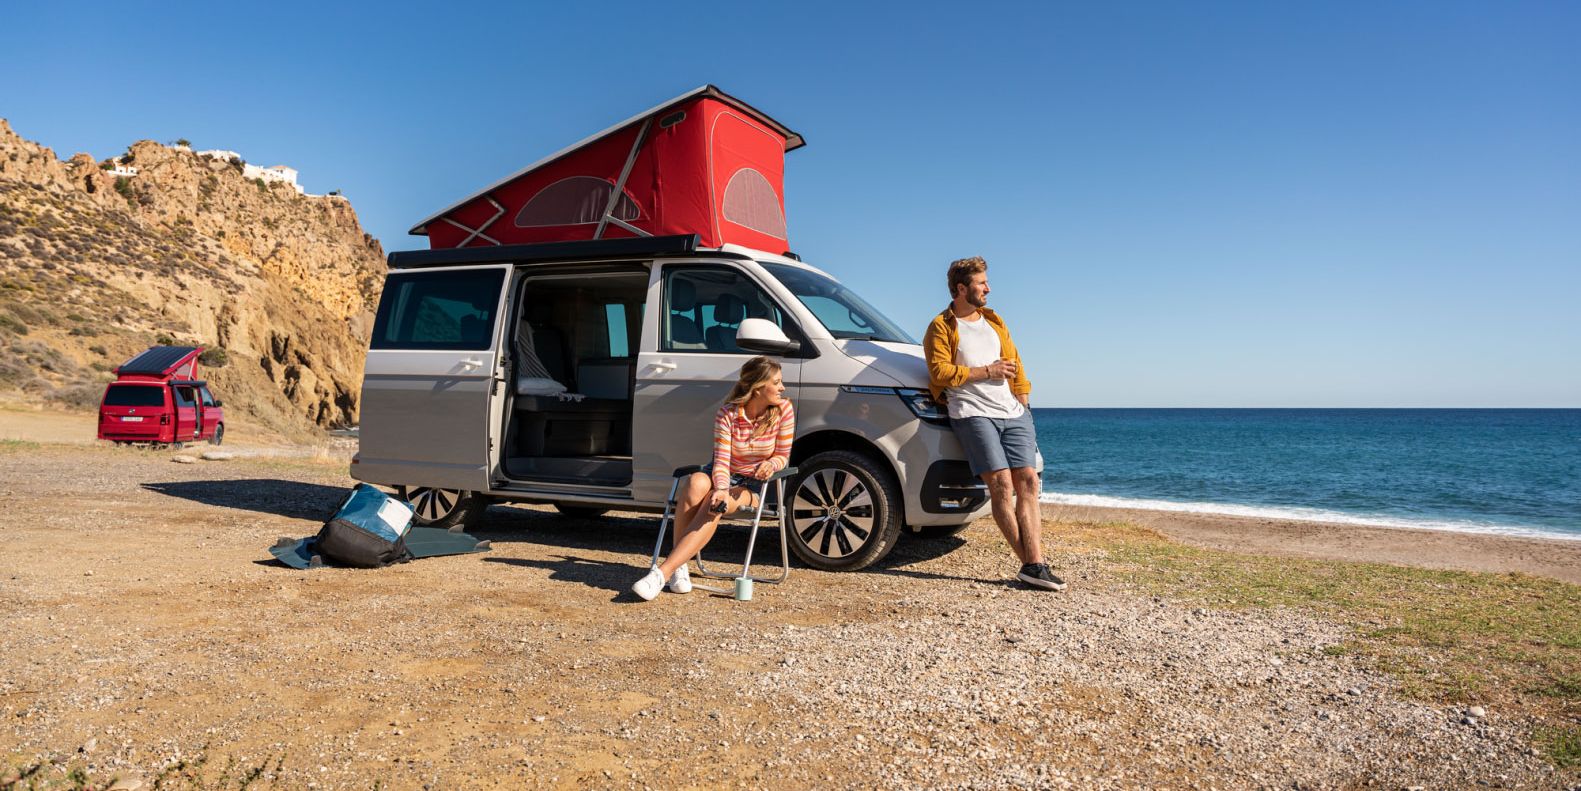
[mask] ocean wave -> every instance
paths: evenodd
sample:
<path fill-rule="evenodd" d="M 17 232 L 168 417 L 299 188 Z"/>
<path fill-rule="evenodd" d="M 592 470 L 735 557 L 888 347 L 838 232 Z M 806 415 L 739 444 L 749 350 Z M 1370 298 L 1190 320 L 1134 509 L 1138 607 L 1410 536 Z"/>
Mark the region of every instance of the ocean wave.
<path fill-rule="evenodd" d="M 1313 508 L 1246 505 L 1242 504 L 1189 502 L 1054 492 L 1042 492 L 1040 502 L 1051 504 L 1180 512 L 1294 520 L 1378 527 L 1439 530 L 1520 537 L 1581 540 L 1581 534 L 1555 530 L 1463 520 L 1418 519 L 1378 515 L 1354 514 Z"/>

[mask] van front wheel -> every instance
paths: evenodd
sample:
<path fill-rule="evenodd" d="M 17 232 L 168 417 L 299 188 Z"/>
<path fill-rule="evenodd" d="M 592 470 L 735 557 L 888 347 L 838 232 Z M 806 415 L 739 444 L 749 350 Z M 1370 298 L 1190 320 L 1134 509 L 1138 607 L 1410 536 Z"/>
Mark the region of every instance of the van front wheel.
<path fill-rule="evenodd" d="M 894 546 L 902 528 L 901 502 L 899 488 L 892 473 L 882 464 L 864 455 L 847 451 L 826 451 L 814 455 L 798 463 L 799 474 L 788 486 L 791 503 L 790 542 L 792 550 L 805 563 L 821 570 L 856 570 L 864 568 L 885 556 Z"/>
<path fill-rule="evenodd" d="M 481 522 L 489 503 L 487 498 L 470 491 L 420 487 L 397 486 L 397 495 L 412 505 L 414 510 L 413 522 L 419 526 L 449 529 L 458 526 L 468 529 L 475 527 Z"/>

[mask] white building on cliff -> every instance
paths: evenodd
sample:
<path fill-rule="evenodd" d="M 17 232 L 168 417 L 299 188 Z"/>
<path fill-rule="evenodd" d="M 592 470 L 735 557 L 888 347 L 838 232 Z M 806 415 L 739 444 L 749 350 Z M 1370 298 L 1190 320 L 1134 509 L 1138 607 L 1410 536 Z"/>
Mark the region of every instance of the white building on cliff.
<path fill-rule="evenodd" d="M 267 167 L 261 167 L 246 163 L 243 168 L 243 177 L 249 179 L 261 179 L 266 183 L 285 183 L 291 185 L 300 195 L 306 191 L 297 183 L 298 170 L 282 165 L 278 165 Z"/>

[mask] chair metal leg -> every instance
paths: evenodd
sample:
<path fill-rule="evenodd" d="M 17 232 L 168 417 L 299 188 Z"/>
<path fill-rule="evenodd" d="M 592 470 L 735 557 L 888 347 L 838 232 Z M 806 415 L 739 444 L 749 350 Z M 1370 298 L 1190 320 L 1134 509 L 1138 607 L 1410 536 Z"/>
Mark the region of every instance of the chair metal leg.
<path fill-rule="evenodd" d="M 775 584 L 785 580 L 789 573 L 788 527 L 789 509 L 784 498 L 784 478 L 775 480 L 779 528 L 781 563 L 780 574 L 773 576 L 756 576 L 749 573 L 761 521 L 768 499 L 766 495 L 760 498 L 754 513 L 746 556 L 739 574 L 708 571 L 700 551 L 696 556 L 698 571 L 696 576 L 717 579 L 732 579 L 743 577 L 767 584 Z M 694 583 L 694 587 L 721 593 L 733 593 L 733 589 L 720 588 Z"/>
<path fill-rule="evenodd" d="M 676 495 L 681 478 L 677 477 L 673 480 L 671 490 L 668 497 L 664 514 L 661 519 L 660 528 L 651 560 L 650 566 L 658 566 L 659 558 L 665 533 L 673 518 L 675 508 L 677 504 Z"/>

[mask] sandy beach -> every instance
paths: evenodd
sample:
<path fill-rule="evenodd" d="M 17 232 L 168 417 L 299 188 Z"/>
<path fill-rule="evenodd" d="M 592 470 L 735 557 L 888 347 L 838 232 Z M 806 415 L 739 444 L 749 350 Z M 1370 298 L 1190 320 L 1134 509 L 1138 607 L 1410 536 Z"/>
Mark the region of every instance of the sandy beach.
<path fill-rule="evenodd" d="M 1388 609 L 1359 617 L 1307 606 L 1246 607 L 1195 586 L 1151 589 L 1153 561 L 1125 553 L 1160 542 L 1137 525 L 1182 543 L 1262 556 L 1347 559 L 1581 579 L 1581 545 L 1565 542 L 1119 509 L 1045 506 L 1045 549 L 1072 586 L 1062 594 L 1033 593 L 1008 581 L 1014 569 L 991 519 L 981 519 L 952 539 L 904 539 L 887 559 L 864 572 L 828 573 L 802 568 L 746 603 L 699 594 L 639 602 L 626 590 L 648 558 L 655 516 L 615 512 L 599 520 L 567 519 L 542 506 L 495 507 L 477 534 L 494 542 L 488 554 L 428 559 L 383 570 L 290 571 L 266 555 L 276 537 L 310 535 L 347 488 L 346 446 L 284 448 L 228 441 L 234 460 L 173 464 L 174 451 L 110 448 L 83 440 L 92 419 L 2 411 L 0 423 L 0 604 L 14 626 L 0 672 L 0 784 L 24 771 L 129 778 L 144 787 L 215 787 L 225 772 L 256 773 L 256 788 L 383 788 L 912 787 L 1042 788 L 1427 786 L 1570 788 L 1577 776 L 1547 760 L 1547 731 L 1569 704 L 1527 695 L 1548 677 L 1540 667 L 1505 665 L 1515 678 L 1463 693 L 1414 693 L 1409 686 L 1465 659 L 1448 646 L 1399 648 L 1429 675 L 1388 673 L 1364 633 L 1392 620 Z M 1544 592 L 1561 620 L 1577 590 L 1531 576 L 1399 582 L 1419 597 L 1470 585 Z M 740 553 L 746 535 L 730 530 L 709 551 Z"/>
<path fill-rule="evenodd" d="M 1440 530 L 1397 528 L 1338 523 L 1262 518 L 1219 514 L 1044 504 L 1043 511 L 1048 519 L 1066 522 L 1124 522 L 1152 529 L 1180 542 L 1199 547 L 1264 555 L 1389 563 L 1429 568 L 1501 573 L 1516 572 L 1549 577 L 1581 585 L 1581 540 L 1532 538 Z"/>

